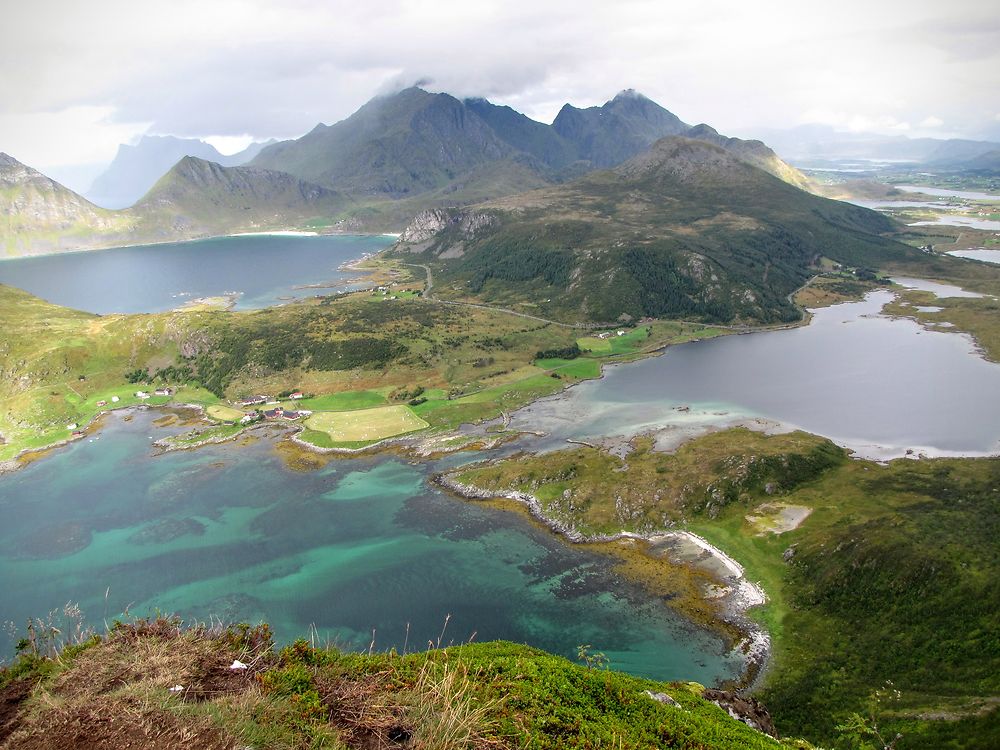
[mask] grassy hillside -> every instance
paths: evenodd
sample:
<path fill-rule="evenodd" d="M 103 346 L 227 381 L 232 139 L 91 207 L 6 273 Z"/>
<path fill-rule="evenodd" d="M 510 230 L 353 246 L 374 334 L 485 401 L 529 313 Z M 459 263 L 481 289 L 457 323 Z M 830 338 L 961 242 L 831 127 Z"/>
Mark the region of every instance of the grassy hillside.
<path fill-rule="evenodd" d="M 685 137 L 701 140 L 718 145 L 744 161 L 763 170 L 800 189 L 815 192 L 815 187 L 805 175 L 778 157 L 774 151 L 759 140 L 746 140 L 724 136 L 707 124 L 700 124 L 683 133 Z"/>
<path fill-rule="evenodd" d="M 0 748 L 155 747 L 166 750 L 189 747 L 235 750 L 236 748 L 268 748 L 502 750 L 506 748 L 553 749 L 614 747 L 633 750 L 664 746 L 683 750 L 775 750 L 808 747 L 804 742 L 778 741 L 734 719 L 725 709 L 703 697 L 702 687 L 694 683 L 658 683 L 601 669 L 598 662 L 582 666 L 525 646 L 495 641 L 401 655 L 339 653 L 335 648 L 314 648 L 304 640 L 277 651 L 272 645 L 267 625 L 208 629 L 183 626 L 169 619 L 116 624 L 105 638 L 78 635 L 74 644 L 47 657 L 35 652 L 48 649 L 48 640 L 25 642 L 20 657 L 11 667 L 0 671 Z M 730 696 L 709 692 L 706 697 L 728 706 Z M 236 659 L 247 666 L 236 670 L 230 668 Z"/>
<path fill-rule="evenodd" d="M 436 294 L 456 299 L 473 299 L 516 307 L 563 320 L 611 321 L 648 316 L 697 319 L 713 322 L 785 322 L 799 319 L 799 312 L 787 297 L 813 274 L 823 256 L 851 266 L 877 266 L 895 260 L 918 259 L 918 252 L 885 236 L 895 229 L 891 221 L 872 211 L 818 197 L 801 191 L 708 142 L 670 137 L 615 170 L 592 173 L 563 186 L 547 188 L 454 211 L 432 225 L 420 216 L 402 238 L 398 254 L 415 256 L 434 267 Z"/>
<path fill-rule="evenodd" d="M 867 716 L 872 710 L 888 738 L 902 732 L 901 748 L 983 748 L 999 746 L 996 696 L 1000 694 L 1000 625 L 994 615 L 1000 602 L 1000 552 L 995 542 L 1000 529 L 1000 459 L 897 460 L 885 465 L 849 459 L 843 450 L 821 438 L 800 433 L 768 437 L 740 429 L 694 439 L 670 455 L 651 451 L 651 441 L 639 439 L 624 460 L 587 447 L 496 462 L 463 471 L 458 480 L 493 492 L 515 489 L 536 495 L 546 516 L 585 533 L 685 528 L 702 535 L 745 566 L 749 580 L 761 581 L 771 600 L 758 614 L 774 638 L 774 658 L 759 695 L 771 710 L 780 731 L 838 747 L 855 747 L 839 729 L 856 712 Z M 684 608 L 683 589 L 675 593 Z M 877 690 L 881 705 L 871 705 Z"/>
<path fill-rule="evenodd" d="M 151 237 L 202 236 L 239 231 L 284 228 L 289 226 L 332 225 L 344 214 L 351 202 L 335 191 L 305 182 L 284 173 L 249 167 L 223 167 L 215 163 L 192 157 L 184 157 L 165 174 L 129 212 L 135 217 L 144 234 Z"/>
<path fill-rule="evenodd" d="M 395 404 L 408 406 L 414 413 L 400 425 L 428 424 L 435 431 L 495 416 L 584 378 L 599 376 L 601 360 L 628 356 L 673 342 L 723 333 L 703 326 L 657 322 L 605 351 L 573 360 L 536 360 L 538 352 L 571 348 L 581 332 L 490 310 L 458 308 L 424 300 L 408 289 L 417 286 L 403 281 L 388 294 L 355 293 L 257 311 L 185 310 L 157 314 L 99 316 L 59 307 L 0 284 L 0 314 L 7 323 L 0 331 L 0 462 L 26 450 L 62 442 L 105 409 L 173 401 L 211 406 L 256 393 L 275 395 L 299 389 L 311 395 L 299 406 L 320 412 L 347 412 Z M 306 423 L 305 439 L 324 447 L 336 447 L 338 440 Z M 177 390 L 173 396 L 138 400 L 136 390 L 169 385 Z M 213 417 L 228 423 L 243 415 L 215 410 Z M 355 440 L 343 447 L 360 447 Z"/>

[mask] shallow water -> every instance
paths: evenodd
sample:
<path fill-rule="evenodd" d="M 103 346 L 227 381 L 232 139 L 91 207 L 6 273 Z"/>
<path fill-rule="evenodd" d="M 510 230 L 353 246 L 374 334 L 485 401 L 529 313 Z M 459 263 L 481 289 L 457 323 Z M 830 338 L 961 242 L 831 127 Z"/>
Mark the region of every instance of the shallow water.
<path fill-rule="evenodd" d="M 967 227 L 985 230 L 1000 230 L 1000 221 L 948 214 L 948 215 L 941 216 L 932 221 L 919 221 L 908 224 L 908 226 L 927 226 L 936 225 L 959 226 Z"/>
<path fill-rule="evenodd" d="M 882 458 L 904 455 L 907 449 L 938 455 L 980 455 L 1000 452 L 1000 365 L 983 360 L 968 337 L 956 333 L 929 331 L 911 320 L 893 320 L 878 313 L 893 296 L 889 291 L 876 291 L 862 301 L 815 310 L 811 325 L 790 330 L 730 336 L 670 348 L 660 357 L 605 368 L 603 379 L 582 383 L 563 394 L 539 401 L 512 414 L 513 429 L 542 430 L 547 436 L 531 442 L 540 449 L 564 448 L 568 439 L 593 441 L 606 436 L 627 436 L 662 428 L 691 433 L 744 419 L 763 418 L 823 435 L 866 456 Z"/>
<path fill-rule="evenodd" d="M 951 251 L 947 254 L 957 257 L 982 261 L 995 264 L 1000 264 L 1000 250 L 995 249 L 977 248 L 975 249 Z"/>
<path fill-rule="evenodd" d="M 944 209 L 948 207 L 946 203 L 935 203 L 914 201 L 896 200 L 878 200 L 856 199 L 851 199 L 844 202 L 871 209 L 898 208 L 921 208 Z"/>
<path fill-rule="evenodd" d="M 606 653 L 615 667 L 659 679 L 695 679 L 709 684 L 739 674 L 743 659 L 724 652 L 722 642 L 688 624 L 612 572 L 608 559 L 572 547 L 518 515 L 445 496 L 425 483 L 427 469 L 388 456 L 337 460 L 314 472 L 290 471 L 266 438 L 247 445 L 227 444 L 153 456 L 149 439 L 166 433 L 152 424 L 156 411 L 139 412 L 130 422 L 113 415 L 95 440 L 77 442 L 16 473 L 0 478 L 0 619 L 22 623 L 70 600 L 78 602 L 94 624 L 120 616 L 125 608 L 138 615 L 158 610 L 200 620 L 269 621 L 282 641 L 308 636 L 310 627 L 348 648 L 367 649 L 375 632 L 376 647 L 419 650 L 438 638 L 450 613 L 443 643 L 502 638 L 527 643 L 573 658 L 580 643 Z"/>
<path fill-rule="evenodd" d="M 969 291 L 957 286 L 929 280 L 909 277 L 892 277 L 893 282 L 909 289 L 930 292 L 939 298 L 953 297 L 958 298 L 981 298 L 986 296 L 980 293 Z"/>
<path fill-rule="evenodd" d="M 296 289 L 301 285 L 326 283 L 342 288 L 359 273 L 339 270 L 340 266 L 369 252 L 376 252 L 391 244 L 394 238 L 379 236 L 317 236 L 249 235 L 176 243 L 169 243 L 5 260 L 0 263 L 0 282 L 25 290 L 56 304 L 96 313 L 129 313 L 156 312 L 176 308 L 194 299 L 229 294 L 236 295 L 236 308 L 252 309 L 332 291 L 328 289 Z"/>
<path fill-rule="evenodd" d="M 924 186 L 904 185 L 894 185 L 893 187 L 906 192 L 922 193 L 928 195 L 940 197 L 955 197 L 973 200 L 1000 201 L 1000 195 L 993 194 L 977 191 L 967 191 L 945 188 L 937 188 Z"/>

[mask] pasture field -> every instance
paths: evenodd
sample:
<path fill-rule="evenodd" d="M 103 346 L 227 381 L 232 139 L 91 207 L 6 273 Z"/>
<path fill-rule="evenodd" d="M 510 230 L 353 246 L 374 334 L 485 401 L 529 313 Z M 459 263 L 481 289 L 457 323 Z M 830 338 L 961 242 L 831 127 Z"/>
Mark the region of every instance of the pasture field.
<path fill-rule="evenodd" d="M 206 411 L 209 416 L 220 421 L 237 421 L 244 416 L 244 411 L 219 404 L 213 404 L 206 407 Z"/>
<path fill-rule="evenodd" d="M 416 415 L 407 405 L 394 405 L 346 412 L 323 412 L 312 415 L 304 423 L 309 430 L 326 433 L 334 443 L 347 443 L 376 441 L 426 428 L 428 423 Z"/>

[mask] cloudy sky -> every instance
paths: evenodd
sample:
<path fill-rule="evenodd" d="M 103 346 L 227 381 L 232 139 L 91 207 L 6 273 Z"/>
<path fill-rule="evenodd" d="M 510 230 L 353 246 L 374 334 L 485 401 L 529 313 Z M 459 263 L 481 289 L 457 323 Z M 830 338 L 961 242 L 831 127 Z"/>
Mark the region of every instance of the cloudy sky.
<path fill-rule="evenodd" d="M 252 139 L 298 136 L 318 123 L 343 119 L 373 95 L 424 79 L 431 90 L 485 96 L 549 123 L 566 100 L 580 106 L 600 104 L 625 87 L 635 87 L 689 122 L 709 122 L 722 131 L 745 136 L 758 130 L 816 121 L 847 129 L 906 134 L 1000 139 L 1000 14 L 991 0 L 844 0 L 822 4 L 790 0 L 682 0 L 576 0 L 352 1 L 330 0 L 33 0 L 4 3 L 4 43 L 0 48 L 0 149 L 41 169 L 107 163 L 118 146 L 147 133 L 209 138 L 224 151 L 234 151 Z"/>

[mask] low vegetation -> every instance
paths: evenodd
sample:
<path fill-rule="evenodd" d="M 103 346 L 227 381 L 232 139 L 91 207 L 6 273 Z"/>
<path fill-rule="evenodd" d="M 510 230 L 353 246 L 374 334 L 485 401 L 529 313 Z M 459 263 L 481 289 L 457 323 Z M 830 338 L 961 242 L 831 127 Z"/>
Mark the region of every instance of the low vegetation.
<path fill-rule="evenodd" d="M 238 407 L 239 398 L 257 393 L 280 397 L 300 390 L 305 398 L 280 400 L 284 407 L 315 412 L 302 438 L 319 447 L 361 447 L 384 438 L 427 427 L 445 431 L 466 422 L 493 418 L 579 380 L 599 376 L 601 361 L 638 356 L 667 344 L 725 333 L 697 324 L 657 322 L 630 330 L 604 348 L 581 351 L 578 331 L 497 311 L 441 305 L 414 295 L 398 300 L 374 300 L 366 291 L 255 311 L 187 310 L 145 315 L 93 315 L 52 305 L 16 289 L 0 286 L 0 313 L 8 323 L 0 333 L 0 461 L 73 438 L 103 411 L 131 406 L 185 403 L 203 407 L 209 418 L 235 426 L 247 410 Z M 365 428 L 365 420 L 382 413 L 369 409 L 390 404 L 401 406 L 383 414 L 410 414 L 405 422 Z M 173 441 L 193 446 L 205 440 L 201 430 Z M 331 435 L 327 426 L 355 424 L 352 433 Z M 539 354 L 580 353 L 576 359 L 536 359 Z M 155 390 L 168 388 L 171 395 L 156 395 Z"/>
<path fill-rule="evenodd" d="M 878 719 L 885 732 L 903 734 L 902 748 L 980 748 L 1000 746 L 997 697 L 1000 693 L 1000 626 L 994 614 L 1000 601 L 1000 557 L 995 541 L 1000 530 L 1000 459 L 895 460 L 886 465 L 854 459 L 825 439 L 800 433 L 770 437 L 740 429 L 706 436 L 687 443 L 671 456 L 651 450 L 650 440 L 639 439 L 623 460 L 591 447 L 492 462 L 460 472 L 458 480 L 495 492 L 518 490 L 537 497 L 546 516 L 586 534 L 684 528 L 701 535 L 743 564 L 750 579 L 762 582 L 770 602 L 756 614 L 774 638 L 774 656 L 759 695 L 770 708 L 780 731 L 838 747 L 853 747 L 840 731 L 855 713 L 867 715 L 870 699 L 879 689 L 892 699 L 881 704 Z"/>
<path fill-rule="evenodd" d="M 0 748 L 74 748 L 83 737 L 92 747 L 143 746 L 162 748 L 267 748 L 271 750 L 307 748 L 406 748 L 468 750 L 670 747 L 691 750 L 707 748 L 750 750 L 809 747 L 805 742 L 776 740 L 736 720 L 705 696 L 726 705 L 730 696 L 706 691 L 696 683 L 657 683 L 604 669 L 584 647 L 584 666 L 534 649 L 504 642 L 465 645 L 416 653 L 348 653 L 300 641 L 279 650 L 273 647 L 268 626 L 184 627 L 176 620 L 160 619 L 115 624 L 106 637 L 81 637 L 77 643 L 47 655 L 36 653 L 25 643 L 17 660 L 0 674 Z"/>

